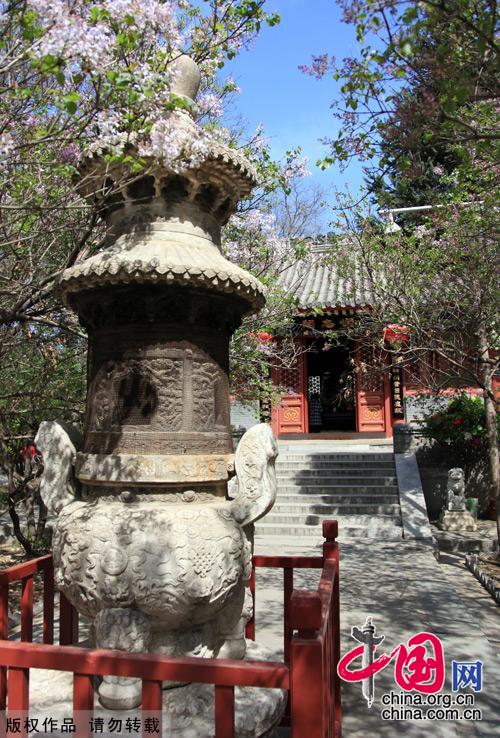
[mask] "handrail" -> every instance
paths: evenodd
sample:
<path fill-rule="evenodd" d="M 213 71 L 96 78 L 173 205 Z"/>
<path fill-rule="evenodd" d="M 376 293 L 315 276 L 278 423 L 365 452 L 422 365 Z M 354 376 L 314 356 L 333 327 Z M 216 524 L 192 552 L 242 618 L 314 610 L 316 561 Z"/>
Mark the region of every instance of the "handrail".
<path fill-rule="evenodd" d="M 110 649 L 98 649 L 8 641 L 0 641 L 0 662 L 5 666 L 26 669 L 36 668 L 102 676 L 109 675 L 145 679 L 152 681 L 181 681 L 214 684 L 225 686 L 250 686 L 289 689 L 289 668 L 281 662 L 257 661 L 246 662 L 234 660 L 191 657 L 175 657 L 144 653 L 131 653 Z"/>
<path fill-rule="evenodd" d="M 26 577 L 31 576 L 37 573 L 45 570 L 53 565 L 52 554 L 48 554 L 32 560 L 13 565 L 4 569 L 0 570 L 0 585 L 10 583 L 21 580 Z"/>
<path fill-rule="evenodd" d="M 7 692 L 9 696 L 9 714 L 29 709 L 29 669 L 36 668 L 73 672 L 73 710 L 92 712 L 94 701 L 93 676 L 118 676 L 142 679 L 142 711 L 162 711 L 162 681 L 180 681 L 213 684 L 215 688 L 215 738 L 234 738 L 234 687 L 285 688 L 290 696 L 283 724 L 290 724 L 292 738 L 341 738 L 340 682 L 335 670 L 340 657 L 339 594 L 339 558 L 336 520 L 323 523 L 324 542 L 322 556 L 254 556 L 250 586 L 254 601 L 254 614 L 247 627 L 247 637 L 255 638 L 255 570 L 265 568 L 283 569 L 284 643 L 285 663 L 167 656 L 151 654 L 132 654 L 121 651 L 83 648 L 69 645 L 78 641 L 78 613 L 64 595 L 60 593 L 60 646 L 52 646 L 54 631 L 54 589 L 52 556 L 48 555 L 10 567 L 0 572 L 0 709 L 5 709 Z M 8 641 L 8 609 L 9 585 L 18 580 L 22 583 L 21 612 L 21 641 Z M 36 574 L 42 574 L 44 581 L 43 606 L 43 644 L 33 642 L 33 581 Z M 322 569 L 317 591 L 293 590 L 294 569 Z M 88 728 L 82 727 L 82 736 L 88 734 Z"/>

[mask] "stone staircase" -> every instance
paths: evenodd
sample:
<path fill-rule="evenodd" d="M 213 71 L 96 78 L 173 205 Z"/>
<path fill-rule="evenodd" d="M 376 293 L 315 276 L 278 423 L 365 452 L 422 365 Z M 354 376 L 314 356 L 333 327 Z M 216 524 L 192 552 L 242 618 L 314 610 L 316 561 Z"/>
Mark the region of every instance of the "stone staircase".
<path fill-rule="evenodd" d="M 339 521 L 339 537 L 353 537 L 395 539 L 402 538 L 401 512 L 393 452 L 383 450 L 377 451 L 368 450 L 356 451 L 337 447 L 330 451 L 301 448 L 293 451 L 287 447 L 281 451 L 276 464 L 278 484 L 278 496 L 272 511 L 256 524 L 256 535 L 268 537 L 312 536 L 321 537 L 322 521 L 333 518 Z"/>

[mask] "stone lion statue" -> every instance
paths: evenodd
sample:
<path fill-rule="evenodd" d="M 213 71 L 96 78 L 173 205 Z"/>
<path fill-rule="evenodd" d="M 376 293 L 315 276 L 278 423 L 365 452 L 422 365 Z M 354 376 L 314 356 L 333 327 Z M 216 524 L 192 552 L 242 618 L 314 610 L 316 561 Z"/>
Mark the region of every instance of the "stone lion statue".
<path fill-rule="evenodd" d="M 447 495 L 447 509 L 450 511 L 465 511 L 465 477 L 463 469 L 459 468 L 451 468 L 448 473 L 446 497 Z"/>

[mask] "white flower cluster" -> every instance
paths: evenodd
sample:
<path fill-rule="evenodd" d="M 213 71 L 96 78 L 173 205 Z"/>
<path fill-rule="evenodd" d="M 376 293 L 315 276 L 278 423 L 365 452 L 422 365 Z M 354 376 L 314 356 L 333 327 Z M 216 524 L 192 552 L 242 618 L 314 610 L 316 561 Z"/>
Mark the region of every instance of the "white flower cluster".
<path fill-rule="evenodd" d="M 148 139 L 140 143 L 139 150 L 140 155 L 153 157 L 163 161 L 168 164 L 186 157 L 193 137 L 192 127 L 183 125 L 183 119 L 185 114 L 178 111 L 175 111 L 165 117 L 158 119 L 153 125 Z"/>
<path fill-rule="evenodd" d="M 284 169 L 283 175 L 286 181 L 291 181 L 296 178 L 301 178 L 311 176 L 311 173 L 308 169 L 309 162 L 307 156 L 302 158 L 295 158 L 285 170 Z"/>
<path fill-rule="evenodd" d="M 122 120 L 120 115 L 117 111 L 109 110 L 102 110 L 96 116 L 95 121 L 98 131 L 95 137 L 87 147 L 86 149 L 89 154 L 102 154 L 104 151 L 118 154 L 123 152 L 126 145 L 135 143 L 136 135 L 125 132 L 122 128 Z"/>
<path fill-rule="evenodd" d="M 142 32 L 152 28 L 161 30 L 162 34 L 175 46 L 180 46 L 181 37 L 177 22 L 175 8 L 171 2 L 155 0 L 104 0 L 102 5 L 109 13 L 114 22 L 129 22 Z"/>
<path fill-rule="evenodd" d="M 177 22 L 175 8 L 172 2 L 156 0 L 105 0 L 101 3 L 89 3 L 84 0 L 74 0 L 70 3 L 65 0 L 28 0 L 28 5 L 37 12 L 40 22 L 45 30 L 34 50 L 35 54 L 40 56 L 51 55 L 62 57 L 80 66 L 88 64 L 96 71 L 103 71 L 111 66 L 117 42 L 116 25 L 121 23 L 134 26 L 143 34 L 143 42 L 147 43 L 156 38 L 169 48 L 179 48 L 182 43 L 182 35 Z M 96 22 L 91 12 L 100 9 L 108 13 Z"/>
<path fill-rule="evenodd" d="M 28 5 L 37 12 L 45 31 L 34 48 L 35 55 L 43 57 L 49 55 L 57 57 L 62 57 L 79 65 L 86 64 L 97 70 L 101 70 L 107 67 L 112 61 L 113 34 L 110 28 L 101 22 L 93 24 L 89 22 L 89 6 L 80 0 L 70 3 L 63 0 L 28 0 Z"/>
<path fill-rule="evenodd" d="M 199 114 L 204 115 L 210 115 L 216 117 L 222 117 L 224 111 L 221 98 L 216 93 L 207 91 L 199 95 L 197 99 L 197 106 Z"/>
<path fill-rule="evenodd" d="M 269 271 L 283 266 L 284 261 L 288 258 L 289 248 L 289 242 L 278 234 L 276 218 L 272 212 L 256 208 L 232 215 L 225 230 L 224 248 L 227 258 L 246 268 L 253 269 L 259 264 L 266 262 Z"/>

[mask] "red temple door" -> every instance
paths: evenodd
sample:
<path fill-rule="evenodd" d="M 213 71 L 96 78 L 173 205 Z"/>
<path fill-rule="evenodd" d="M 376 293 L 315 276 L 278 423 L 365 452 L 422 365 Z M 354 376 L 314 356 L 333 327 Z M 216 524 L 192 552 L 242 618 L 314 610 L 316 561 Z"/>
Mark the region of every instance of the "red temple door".
<path fill-rule="evenodd" d="M 390 433 L 390 411 L 388 406 L 389 400 L 387 389 L 387 379 L 377 366 L 382 362 L 376 355 L 376 351 L 368 346 L 359 346 L 356 350 L 356 383 L 357 431 L 377 433 L 383 432 Z"/>
<path fill-rule="evenodd" d="M 286 389 L 287 393 L 283 396 L 279 406 L 274 408 L 272 414 L 272 422 L 273 430 L 276 436 L 283 433 L 308 433 L 307 382 L 307 369 L 305 353 L 301 353 L 292 367 L 273 369 L 272 376 L 275 385 Z"/>

